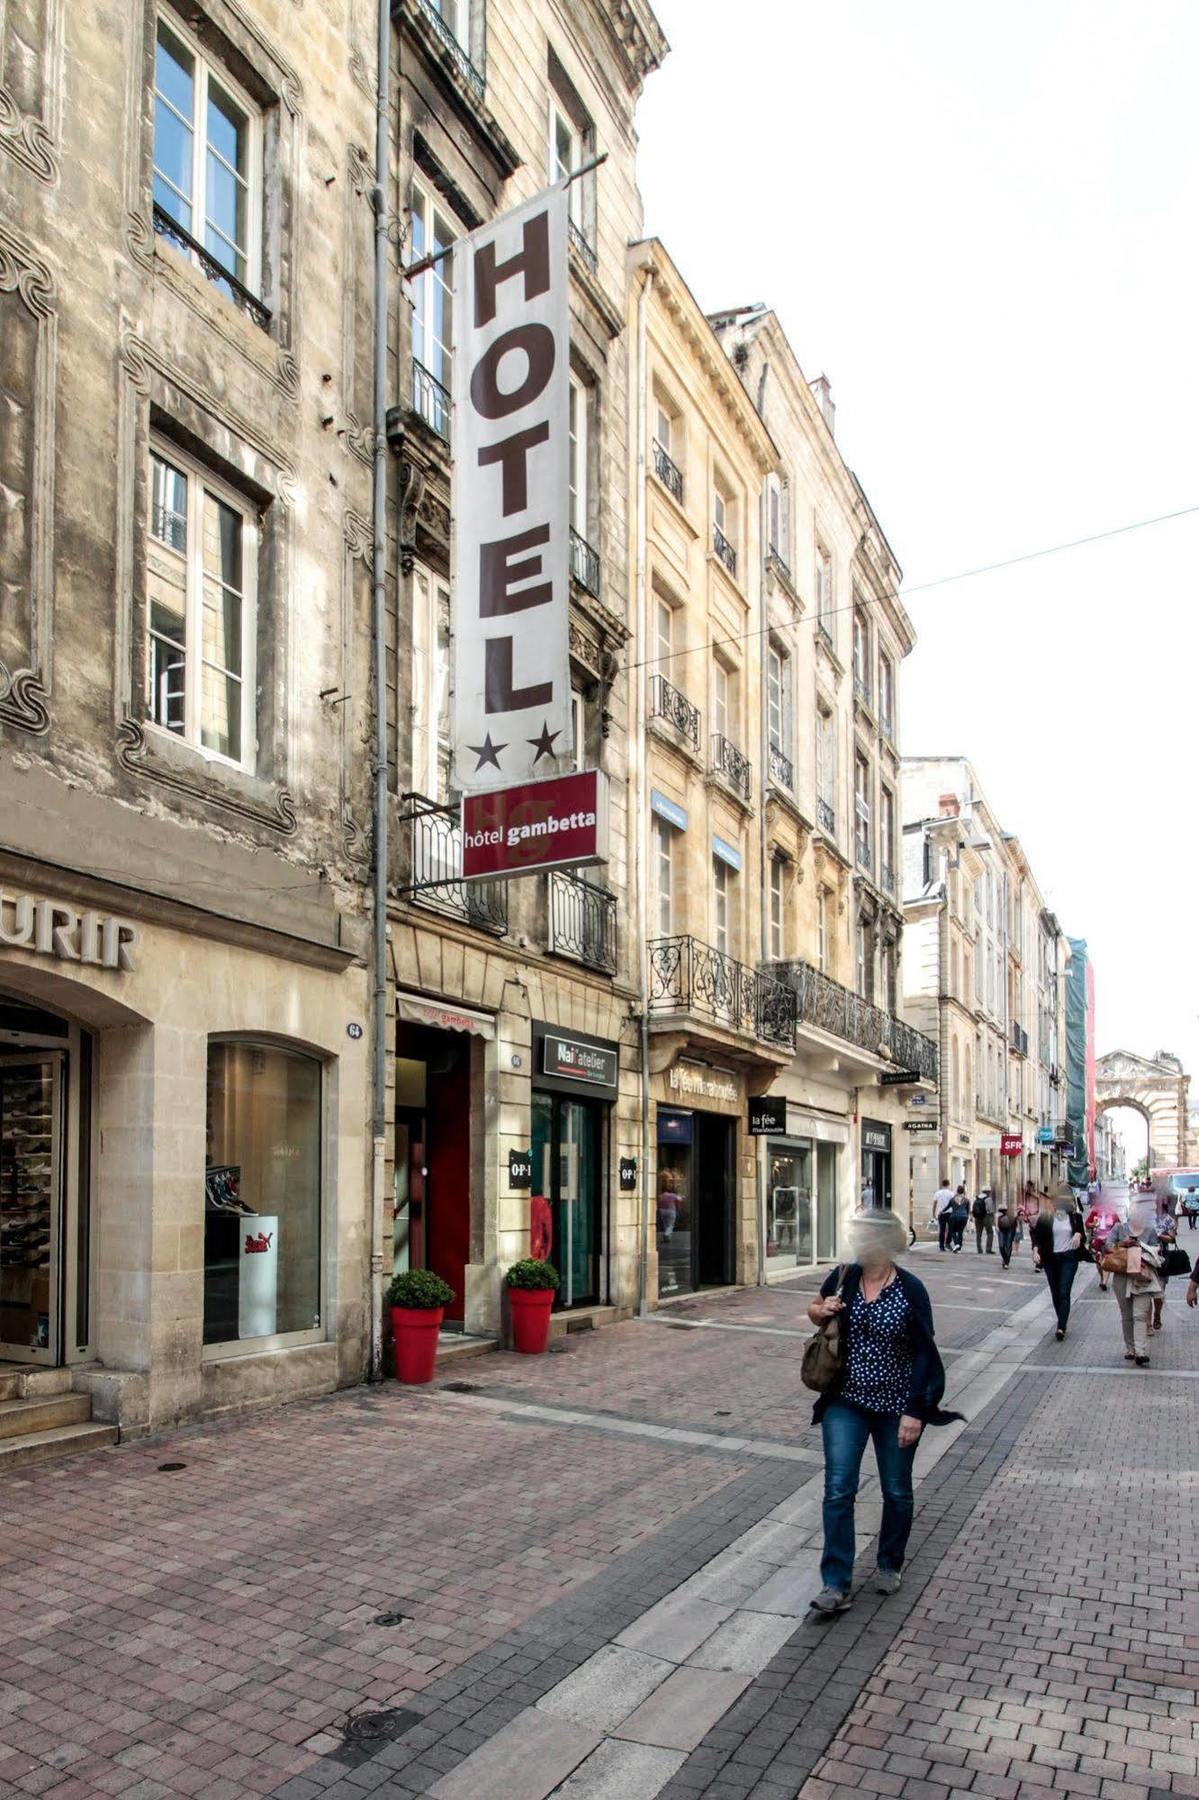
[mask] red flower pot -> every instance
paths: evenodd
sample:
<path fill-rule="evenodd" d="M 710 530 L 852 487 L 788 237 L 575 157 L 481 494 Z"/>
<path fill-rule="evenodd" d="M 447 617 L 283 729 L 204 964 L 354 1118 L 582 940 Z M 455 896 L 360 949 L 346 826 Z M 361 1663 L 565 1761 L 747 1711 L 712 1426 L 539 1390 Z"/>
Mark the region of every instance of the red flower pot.
<path fill-rule="evenodd" d="M 547 1346 L 550 1318 L 554 1297 L 554 1289 L 526 1289 L 509 1287 L 508 1294 L 511 1315 L 514 1349 L 519 1353 L 534 1354 L 545 1352 Z"/>
<path fill-rule="evenodd" d="M 419 1309 L 392 1307 L 390 1311 L 393 1337 L 395 1378 L 406 1384 L 426 1384 L 432 1380 L 439 1335 L 445 1308 Z"/>

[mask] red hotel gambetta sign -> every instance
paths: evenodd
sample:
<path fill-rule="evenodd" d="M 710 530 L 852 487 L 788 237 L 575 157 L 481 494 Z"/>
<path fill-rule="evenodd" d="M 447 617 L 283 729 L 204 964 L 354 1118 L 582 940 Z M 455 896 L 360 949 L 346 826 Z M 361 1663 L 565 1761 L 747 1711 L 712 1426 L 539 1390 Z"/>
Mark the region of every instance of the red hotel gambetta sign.
<path fill-rule="evenodd" d="M 536 869 L 586 865 L 607 860 L 608 795 L 607 778 L 601 771 L 591 770 L 464 796 L 462 806 L 463 879 L 473 879 L 520 874 Z"/>

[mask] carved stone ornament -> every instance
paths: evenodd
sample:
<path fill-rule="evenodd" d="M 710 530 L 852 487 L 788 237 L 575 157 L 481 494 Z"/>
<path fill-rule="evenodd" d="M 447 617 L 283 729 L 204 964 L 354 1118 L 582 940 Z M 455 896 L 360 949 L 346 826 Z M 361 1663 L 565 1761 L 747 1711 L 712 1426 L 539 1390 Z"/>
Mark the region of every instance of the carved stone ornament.
<path fill-rule="evenodd" d="M 425 472 L 412 460 L 405 458 L 399 463 L 399 540 L 401 573 L 410 577 L 415 563 L 417 518 L 424 498 L 426 482 Z"/>
<path fill-rule="evenodd" d="M 260 804 L 223 783 L 217 784 L 205 779 L 201 769 L 192 777 L 159 758 L 140 721 L 128 713 L 118 722 L 115 738 L 118 762 L 129 772 L 151 780 L 171 790 L 231 812 L 249 821 L 285 835 L 292 835 L 298 829 L 294 803 L 288 790 L 282 787 L 275 790 L 273 804 Z"/>
<path fill-rule="evenodd" d="M 13 95 L 0 84 L 0 143 L 38 178 L 49 185 L 55 184 L 59 176 L 59 166 L 52 137 L 40 119 L 22 114 Z"/>
<path fill-rule="evenodd" d="M 31 734 L 42 735 L 48 732 L 50 723 L 47 689 L 36 671 L 26 668 L 10 672 L 0 662 L 0 719 Z"/>

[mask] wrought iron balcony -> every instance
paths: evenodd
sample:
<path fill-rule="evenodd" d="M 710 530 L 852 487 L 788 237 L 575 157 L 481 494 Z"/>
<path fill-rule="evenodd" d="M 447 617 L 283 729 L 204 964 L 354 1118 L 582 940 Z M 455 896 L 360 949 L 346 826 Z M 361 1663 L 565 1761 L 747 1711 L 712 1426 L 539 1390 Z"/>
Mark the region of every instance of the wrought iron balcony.
<path fill-rule="evenodd" d="M 937 1047 L 933 1041 L 903 1021 L 868 1002 L 808 964 L 799 960 L 772 964 L 772 972 L 795 994 L 797 1022 L 809 1025 L 871 1054 L 889 1059 L 897 1068 L 911 1071 L 931 1082 L 937 1082 Z"/>
<path fill-rule="evenodd" d="M 699 746 L 700 712 L 663 675 L 655 674 L 650 679 L 650 716 L 668 720 L 698 750 Z"/>
<path fill-rule="evenodd" d="M 792 762 L 776 745 L 769 745 L 769 777 L 772 784 L 789 792 L 794 791 L 794 775 Z"/>
<path fill-rule="evenodd" d="M 653 441 L 653 463 L 655 475 L 679 503 L 683 504 L 684 492 L 683 474 L 666 450 L 658 441 Z"/>
<path fill-rule="evenodd" d="M 834 806 L 825 796 L 817 796 L 817 819 L 821 829 L 831 834 L 836 831 L 836 818 Z"/>
<path fill-rule="evenodd" d="M 880 880 L 882 888 L 893 897 L 897 894 L 897 883 L 895 871 L 887 865 L 883 864 L 880 871 Z"/>
<path fill-rule="evenodd" d="M 500 934 L 508 929 L 507 883 L 501 880 L 463 882 L 461 829 L 457 810 L 416 794 L 406 795 L 399 822 L 408 825 L 408 881 L 402 892 L 416 904 L 456 917 L 481 929 Z"/>
<path fill-rule="evenodd" d="M 818 617 L 816 621 L 816 628 L 818 635 L 826 644 L 831 651 L 833 648 L 833 638 L 828 626 L 823 617 Z"/>
<path fill-rule="evenodd" d="M 600 560 L 598 552 L 572 527 L 570 532 L 572 577 L 589 593 L 598 599 L 600 595 Z"/>
<path fill-rule="evenodd" d="M 870 688 L 861 677 L 855 674 L 853 679 L 854 699 L 868 708 L 873 707 L 873 700 Z"/>
<path fill-rule="evenodd" d="M 724 735 L 718 733 L 711 736 L 711 764 L 713 772 L 723 777 L 746 800 L 750 799 L 752 766 L 750 762 L 736 746 Z"/>
<path fill-rule="evenodd" d="M 569 242 L 581 255 L 593 274 L 598 273 L 598 258 L 596 249 L 582 229 L 573 219 L 568 219 Z"/>
<path fill-rule="evenodd" d="M 868 833 L 864 834 L 860 828 L 855 836 L 855 850 L 856 860 L 859 868 L 869 875 L 873 875 L 873 857 L 871 840 Z"/>
<path fill-rule="evenodd" d="M 207 278 L 264 330 L 270 329 L 271 310 L 200 242 L 189 233 L 163 206 L 156 202 L 153 206 L 153 225 L 156 234 L 166 238 L 197 264 Z"/>
<path fill-rule="evenodd" d="M 1023 1027 L 1013 1021 L 1010 1028 L 1010 1044 L 1012 1049 L 1022 1056 L 1027 1056 L 1029 1045 L 1028 1033 Z"/>
<path fill-rule="evenodd" d="M 617 901 L 615 895 L 567 872 L 556 871 L 549 873 L 549 951 L 571 958 L 591 968 L 614 975 L 617 965 Z"/>
<path fill-rule="evenodd" d="M 736 550 L 718 526 L 713 524 L 713 549 L 717 557 L 727 569 L 731 575 L 736 576 L 737 564 Z"/>
<path fill-rule="evenodd" d="M 771 544 L 768 551 L 768 563 L 776 568 L 788 585 L 792 585 L 793 579 L 791 568 L 776 546 Z"/>
<path fill-rule="evenodd" d="M 450 439 L 450 427 L 452 400 L 450 392 L 424 365 L 414 358 L 412 365 L 412 409 L 440 436 L 448 443 Z"/>
<path fill-rule="evenodd" d="M 795 996 L 788 986 L 763 971 L 755 971 L 704 942 L 687 935 L 654 940 L 649 943 L 649 1010 L 651 1014 L 694 1014 L 786 1050 L 793 1048 L 795 1039 Z"/>
<path fill-rule="evenodd" d="M 429 22 L 458 69 L 480 100 L 485 92 L 484 75 L 474 64 L 451 28 L 440 15 L 432 0 L 420 0 L 420 10 Z"/>

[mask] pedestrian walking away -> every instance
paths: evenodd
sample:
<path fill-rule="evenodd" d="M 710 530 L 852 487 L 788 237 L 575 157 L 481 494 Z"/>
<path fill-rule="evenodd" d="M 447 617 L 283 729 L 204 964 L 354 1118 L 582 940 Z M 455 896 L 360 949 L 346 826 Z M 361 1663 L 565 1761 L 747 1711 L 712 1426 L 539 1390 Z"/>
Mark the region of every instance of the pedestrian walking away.
<path fill-rule="evenodd" d="M 974 1222 L 977 1250 L 979 1254 L 983 1254 L 983 1243 L 984 1231 L 986 1238 L 986 1254 L 994 1254 L 994 1244 L 996 1209 L 995 1197 L 991 1189 L 985 1188 L 978 1194 L 972 1204 L 971 1213 Z"/>
<path fill-rule="evenodd" d="M 1013 1202 L 1005 1201 L 997 1214 L 996 1225 L 1001 1265 L 1006 1270 L 1009 1266 L 1020 1227 L 1019 1212 Z"/>
<path fill-rule="evenodd" d="M 1182 1257 L 1177 1251 L 1177 1226 L 1174 1200 L 1167 1194 L 1158 1194 L 1155 1201 L 1155 1214 L 1153 1223 L 1161 1253 L 1161 1293 L 1153 1297 L 1153 1314 L 1150 1327 L 1150 1336 L 1163 1329 L 1163 1314 L 1169 1278 L 1172 1271 L 1172 1258 L 1178 1255 L 1179 1261 L 1186 1260 L 1189 1268 L 1189 1260 Z"/>
<path fill-rule="evenodd" d="M 947 1252 L 949 1248 L 950 1216 L 955 1197 L 954 1190 L 950 1187 L 948 1178 L 943 1174 L 940 1187 L 933 1198 L 932 1217 L 938 1228 L 938 1243 L 940 1252 Z"/>
<path fill-rule="evenodd" d="M 1109 1234 L 1104 1256 L 1121 1317 L 1125 1360 L 1142 1367 L 1149 1365 L 1149 1338 L 1151 1334 L 1154 1302 L 1163 1293 L 1162 1270 L 1164 1259 L 1154 1222 L 1155 1210 L 1152 1204 L 1134 1197 L 1130 1204 L 1128 1221 L 1118 1221 Z M 1188 1287 L 1187 1301 L 1191 1304 L 1191 1291 Z"/>
<path fill-rule="evenodd" d="M 963 1246 L 964 1233 L 970 1217 L 970 1204 L 967 1197 L 964 1184 L 959 1184 L 949 1210 L 950 1225 L 949 1230 L 949 1244 L 953 1253 L 960 1253 Z"/>
<path fill-rule="evenodd" d="M 1060 1341 L 1065 1337 L 1070 1316 L 1071 1294 L 1085 1237 L 1084 1221 L 1076 1202 L 1073 1190 L 1067 1182 L 1058 1186 L 1053 1198 L 1044 1202 L 1032 1230 L 1034 1265 L 1045 1272 L 1057 1320 L 1056 1338 Z"/>
<path fill-rule="evenodd" d="M 925 1286 L 898 1262 L 908 1248 L 904 1225 L 893 1213 L 879 1210 L 854 1214 L 849 1231 L 850 1264 L 830 1272 L 807 1312 L 816 1325 L 842 1312 L 842 1369 L 832 1388 L 817 1399 L 812 1422 L 821 1424 L 825 1462 L 823 1520 L 822 1591 L 812 1604 L 815 1615 L 829 1618 L 849 1607 L 856 1551 L 854 1509 L 866 1444 L 873 1442 L 883 1500 L 874 1586 L 885 1596 L 898 1590 L 913 1517 L 912 1469 L 917 1445 L 924 1426 L 946 1424 L 961 1416 L 941 1410 L 946 1375 L 936 1346 L 931 1306 Z"/>

